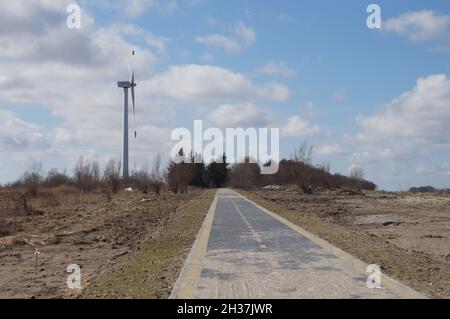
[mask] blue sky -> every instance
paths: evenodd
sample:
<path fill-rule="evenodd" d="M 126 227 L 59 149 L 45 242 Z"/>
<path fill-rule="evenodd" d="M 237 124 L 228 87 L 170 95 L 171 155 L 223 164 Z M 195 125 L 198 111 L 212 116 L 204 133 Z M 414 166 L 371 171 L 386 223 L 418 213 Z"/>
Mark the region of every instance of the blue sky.
<path fill-rule="evenodd" d="M 122 97 L 114 81 L 127 79 L 127 66 L 132 63 L 137 73 L 138 140 L 131 143 L 132 163 L 137 167 L 154 158 L 158 152 L 167 157 L 171 147 L 170 132 L 177 127 L 191 128 L 195 119 L 203 119 L 208 126 L 227 127 L 278 127 L 282 130 L 281 153 L 285 157 L 306 140 L 315 146 L 314 162 L 330 162 L 332 171 L 347 174 L 353 166 L 364 166 L 366 177 L 385 189 L 402 190 L 415 186 L 430 184 L 439 187 L 450 187 L 450 23 L 450 3 L 443 1 L 375 1 L 381 8 L 382 30 L 368 29 L 366 25 L 368 2 L 356 0 L 333 1 L 252 1 L 175 0 L 79 1 L 82 12 L 82 29 L 76 30 L 65 27 L 67 1 L 37 1 L 19 0 L 15 5 L 4 2 L 0 6 L 0 39 L 4 44 L 0 49 L 0 84 L 5 88 L 0 94 L 0 120 L 6 124 L 0 131 L 0 183 L 16 179 L 34 160 L 42 160 L 45 170 L 54 167 L 71 169 L 79 155 L 97 158 L 101 161 L 120 156 L 121 107 Z M 130 49 L 136 49 L 136 57 L 130 60 Z"/>

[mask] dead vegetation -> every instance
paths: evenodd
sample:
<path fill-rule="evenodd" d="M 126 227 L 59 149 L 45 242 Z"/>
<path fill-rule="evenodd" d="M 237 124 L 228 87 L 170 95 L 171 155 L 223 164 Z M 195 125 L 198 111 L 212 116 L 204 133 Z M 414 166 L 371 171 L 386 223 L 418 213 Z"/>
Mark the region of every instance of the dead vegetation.
<path fill-rule="evenodd" d="M 326 163 L 315 165 L 312 160 L 313 152 L 313 146 L 305 143 L 293 152 L 289 159 L 282 159 L 278 164 L 279 169 L 276 174 L 268 175 L 261 175 L 259 165 L 247 158 L 240 163 L 232 166 L 230 171 L 230 185 L 237 188 L 246 189 L 253 189 L 272 185 L 288 187 L 290 185 L 295 185 L 305 194 L 311 194 L 324 189 L 330 190 L 337 189 L 345 189 L 350 191 L 359 193 L 363 190 L 374 190 L 378 187 L 373 183 L 364 179 L 364 173 L 363 169 L 356 166 L 348 177 L 338 173 L 334 174 L 330 172 L 330 165 Z M 269 167 L 270 161 L 264 165 Z"/>
<path fill-rule="evenodd" d="M 105 201 L 103 193 L 81 193 L 77 186 L 62 186 L 53 187 L 40 187 L 36 197 L 27 197 L 27 209 L 19 205 L 15 194 L 21 194 L 19 190 L 14 188 L 0 188 L 0 287 L 0 297 L 38 298 L 63 297 L 70 293 L 65 284 L 66 277 L 65 268 L 70 264 L 77 264 L 82 267 L 83 283 L 94 280 L 99 274 L 112 265 L 121 257 L 137 249 L 156 232 L 164 228 L 179 206 L 200 195 L 201 191 L 191 190 L 188 194 L 178 195 L 164 191 L 159 194 L 153 193 L 144 194 L 138 191 L 130 192 L 119 191 L 111 196 L 111 201 Z M 34 253 L 36 247 L 40 250 L 38 273 L 34 270 Z"/>
<path fill-rule="evenodd" d="M 115 259 L 125 255 L 138 248 L 143 242 L 165 227 L 179 206 L 200 195 L 202 191 L 190 186 L 192 177 L 193 165 L 187 161 L 180 164 L 172 163 L 164 174 L 161 170 L 161 163 L 158 155 L 151 170 L 146 168 L 135 171 L 126 179 L 121 178 L 121 162 L 112 158 L 102 168 L 95 159 L 87 160 L 81 157 L 75 166 L 72 176 L 53 168 L 44 176 L 41 163 L 34 163 L 18 181 L 0 187 L 0 285 L 2 289 L 0 297 L 60 297 L 66 293 L 64 269 L 68 264 L 80 264 L 86 280 L 92 280 L 103 267 L 108 267 Z M 32 261 L 36 247 L 40 249 L 39 268 L 37 274 Z M 169 187 L 174 180 L 177 187 Z"/>

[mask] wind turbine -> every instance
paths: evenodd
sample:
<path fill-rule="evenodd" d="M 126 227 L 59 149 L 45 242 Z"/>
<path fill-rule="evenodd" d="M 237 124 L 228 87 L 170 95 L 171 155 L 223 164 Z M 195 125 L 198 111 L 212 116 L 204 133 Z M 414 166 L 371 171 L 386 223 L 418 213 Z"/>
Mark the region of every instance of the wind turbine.
<path fill-rule="evenodd" d="M 118 88 L 123 88 L 124 94 L 123 124 L 123 134 L 122 157 L 122 177 L 126 180 L 129 176 L 129 143 L 128 134 L 129 129 L 128 112 L 129 114 L 128 105 L 128 89 L 131 89 L 132 105 L 133 109 L 134 121 L 135 123 L 135 93 L 134 89 L 137 85 L 135 82 L 135 75 L 133 68 L 130 72 L 130 81 L 118 81 Z M 137 133 L 135 129 L 134 133 L 134 137 L 137 138 Z M 132 54 L 134 56 L 134 50 Z"/>

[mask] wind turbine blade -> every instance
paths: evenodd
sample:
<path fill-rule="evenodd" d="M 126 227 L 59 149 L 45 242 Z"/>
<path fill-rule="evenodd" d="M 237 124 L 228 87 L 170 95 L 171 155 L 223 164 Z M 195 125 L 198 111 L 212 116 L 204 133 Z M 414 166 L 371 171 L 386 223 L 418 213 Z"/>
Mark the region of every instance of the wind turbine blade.
<path fill-rule="evenodd" d="M 134 71 L 133 69 L 130 81 L 131 85 L 131 89 L 132 105 L 133 109 L 134 125 L 135 130 L 134 132 L 135 138 L 137 138 L 136 123 L 135 106 L 135 93 L 134 89 L 135 85 L 134 80 Z"/>
<path fill-rule="evenodd" d="M 133 112 L 134 120 L 135 118 L 135 93 L 134 88 L 132 85 L 131 90 L 132 102 Z"/>

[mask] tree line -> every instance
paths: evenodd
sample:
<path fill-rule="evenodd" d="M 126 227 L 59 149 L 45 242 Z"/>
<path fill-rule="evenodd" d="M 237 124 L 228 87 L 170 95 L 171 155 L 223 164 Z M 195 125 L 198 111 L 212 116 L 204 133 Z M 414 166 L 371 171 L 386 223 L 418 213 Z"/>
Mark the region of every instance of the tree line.
<path fill-rule="evenodd" d="M 209 188 L 218 188 L 228 186 L 237 188 L 248 189 L 265 187 L 269 185 L 295 185 L 306 194 L 311 194 L 320 189 L 336 189 L 345 188 L 359 190 L 374 190 L 378 187 L 373 183 L 364 179 L 364 172 L 362 168 L 355 167 L 348 177 L 338 173 L 331 173 L 329 164 L 316 165 L 312 164 L 313 148 L 306 143 L 293 152 L 290 158 L 281 160 L 278 164 L 279 168 L 278 173 L 271 175 L 261 175 L 261 166 L 250 158 L 245 159 L 238 163 L 230 165 L 225 154 L 207 164 L 198 154 L 188 154 L 182 149 L 178 152 L 176 161 L 171 160 L 163 171 L 161 167 L 161 158 L 157 156 L 152 169 L 147 167 L 134 171 L 126 181 L 121 178 L 121 161 L 113 159 L 109 160 L 102 171 L 98 161 L 85 159 L 81 156 L 75 166 L 72 177 L 64 171 L 51 169 L 45 177 L 42 173 L 42 167 L 41 163 L 35 163 L 22 176 L 19 180 L 5 186 L 25 188 L 27 196 L 36 196 L 40 187 L 57 187 L 63 185 L 76 187 L 81 193 L 103 192 L 110 201 L 112 195 L 125 187 L 130 187 L 138 190 L 145 194 L 152 192 L 158 194 L 167 189 L 175 193 L 187 193 L 190 187 Z M 263 165 L 271 166 L 272 162 L 268 162 Z"/>
<path fill-rule="evenodd" d="M 250 189 L 274 185 L 286 186 L 287 185 L 295 185 L 306 194 L 311 194 L 320 189 L 341 189 L 345 188 L 357 191 L 366 190 L 373 190 L 377 189 L 377 185 L 364 179 L 364 170 L 360 167 L 354 167 L 351 171 L 349 177 L 338 173 L 331 173 L 329 163 L 315 165 L 312 163 L 313 153 L 313 147 L 305 143 L 292 153 L 289 159 L 282 159 L 278 164 L 279 168 L 277 173 L 272 175 L 262 175 L 260 166 L 254 162 L 251 158 L 247 158 L 231 167 L 230 178 L 230 186 L 238 188 Z M 271 166 L 271 161 L 263 165 Z"/>
<path fill-rule="evenodd" d="M 168 167 L 167 181 L 170 189 L 175 192 L 186 192 L 189 186 L 202 187 L 218 187 L 228 186 L 245 189 L 259 188 L 274 185 L 295 185 L 306 194 L 311 194 L 320 189 L 340 189 L 344 188 L 358 191 L 365 190 L 375 190 L 377 185 L 364 179 L 364 170 L 360 167 L 354 167 L 348 177 L 338 173 L 331 173 L 329 164 L 316 165 L 312 164 L 313 152 L 313 147 L 305 143 L 294 151 L 289 159 L 284 159 L 277 163 L 279 168 L 277 173 L 272 175 L 261 175 L 261 167 L 255 160 L 248 157 L 240 162 L 233 165 L 228 164 L 225 153 L 221 158 L 211 161 L 207 166 L 199 155 L 186 155 L 182 149 L 179 151 L 177 164 L 172 160 Z M 270 161 L 263 165 L 272 166 Z"/>
<path fill-rule="evenodd" d="M 204 188 L 218 188 L 226 186 L 228 181 L 230 171 L 226 156 L 224 153 L 221 157 L 206 164 L 201 156 L 197 154 L 186 155 L 183 149 L 180 149 L 177 160 L 175 161 L 171 160 L 167 168 L 166 178 L 169 189 L 176 193 L 180 192 L 182 193 L 187 192 L 189 186 Z"/>

